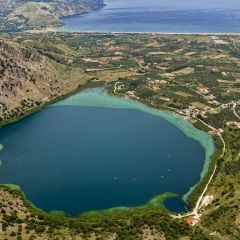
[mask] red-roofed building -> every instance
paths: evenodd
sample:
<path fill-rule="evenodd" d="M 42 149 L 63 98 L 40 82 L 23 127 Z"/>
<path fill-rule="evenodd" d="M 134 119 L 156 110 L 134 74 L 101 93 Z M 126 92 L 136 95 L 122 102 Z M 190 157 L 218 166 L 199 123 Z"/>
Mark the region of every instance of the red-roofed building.
<path fill-rule="evenodd" d="M 195 216 L 191 217 L 190 216 L 187 220 L 187 223 L 192 226 L 194 226 L 199 220 L 199 218 Z"/>

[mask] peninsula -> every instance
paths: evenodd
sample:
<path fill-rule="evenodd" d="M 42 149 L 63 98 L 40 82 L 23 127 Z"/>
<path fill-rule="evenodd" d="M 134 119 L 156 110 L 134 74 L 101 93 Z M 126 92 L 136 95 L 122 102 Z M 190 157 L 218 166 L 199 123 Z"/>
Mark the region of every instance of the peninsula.
<path fill-rule="evenodd" d="M 16 31 L 25 29 L 39 28 L 43 28 L 62 24 L 61 17 L 69 16 L 71 15 L 87 13 L 96 10 L 101 9 L 104 5 L 103 0 L 45 0 L 41 1 L 13 0 L 2 0 L 0 3 L 0 31 L 9 31 L 14 30 Z"/>

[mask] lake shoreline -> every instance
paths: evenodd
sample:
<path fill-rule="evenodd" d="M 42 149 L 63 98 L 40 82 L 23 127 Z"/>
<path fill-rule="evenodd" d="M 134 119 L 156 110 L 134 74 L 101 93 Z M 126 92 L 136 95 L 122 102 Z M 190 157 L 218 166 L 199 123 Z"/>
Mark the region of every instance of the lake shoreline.
<path fill-rule="evenodd" d="M 212 172 L 208 172 L 212 157 L 216 151 L 216 147 L 213 138 L 207 133 L 202 129 L 197 128 L 193 120 L 195 119 L 188 119 L 186 120 L 183 116 L 178 113 L 174 111 L 170 111 L 170 109 L 163 109 L 157 108 L 145 102 L 141 101 L 141 99 L 134 99 L 126 98 L 124 95 L 120 96 L 116 94 L 108 89 L 102 88 L 102 93 L 100 94 L 107 95 L 112 98 L 121 99 L 125 99 L 127 106 L 129 102 L 131 109 L 131 104 L 133 104 L 132 108 L 158 116 L 164 119 L 179 129 L 187 136 L 194 140 L 199 142 L 199 143 L 205 150 L 206 156 L 205 154 L 204 164 L 203 168 L 200 174 L 200 180 L 195 185 L 191 186 L 189 190 L 182 196 L 183 201 L 187 203 L 190 198 L 191 200 L 191 194 L 195 192 L 196 187 Z M 105 102 L 101 103 L 101 99 L 99 99 L 98 103 L 90 106 L 103 107 L 119 108 L 117 105 L 113 106 L 108 106 L 108 103 Z M 75 94 L 62 102 L 71 102 L 71 98 L 77 97 Z M 84 91 L 89 91 L 94 93 L 96 89 L 92 88 L 93 89 L 87 89 Z M 78 105 L 73 98 L 73 105 Z M 58 103 L 55 104 L 58 105 Z"/>
<path fill-rule="evenodd" d="M 199 131 L 199 129 L 195 128 L 191 122 L 187 121 L 180 115 L 174 112 L 164 110 L 156 109 L 151 106 L 149 106 L 144 103 L 136 101 L 130 99 L 126 99 L 124 100 L 132 102 L 136 104 L 140 104 L 143 108 L 147 109 L 148 114 L 152 112 L 150 111 L 159 112 L 171 116 L 171 115 L 175 117 L 173 118 L 182 119 L 179 121 L 185 122 L 193 127 L 194 129 Z M 204 167 L 200 175 L 201 177 L 200 181 L 190 188 L 188 192 L 183 195 L 182 198 L 185 202 L 188 202 L 185 196 L 189 199 L 191 199 L 191 195 L 194 190 L 203 180 L 203 178 L 207 177 L 211 158 L 210 158 L 206 156 L 204 162 Z M 59 102 L 60 101 L 69 97 L 73 96 L 78 93 L 82 93 L 84 89 L 86 90 L 84 91 L 93 91 L 96 86 L 95 86 L 91 88 L 87 88 L 90 86 L 80 89 L 82 90 L 77 89 L 77 90 L 59 99 L 59 98 L 53 101 L 55 102 L 50 102 L 39 109 L 35 111 L 30 111 L 32 112 L 23 117 L 25 117 L 34 112 L 39 111 L 52 104 L 56 103 L 57 106 Z M 154 206 L 159 205 L 159 206 L 163 206 L 163 202 L 167 199 L 166 197 L 166 193 L 162 193 L 162 194 L 156 196 L 147 203 L 142 206 L 142 207 L 146 207 L 153 206 L 151 203 L 155 202 Z M 168 119 L 165 118 L 167 117 L 159 116 L 173 124 L 173 122 Z M 113 96 L 106 93 L 110 97 L 116 97 L 121 99 L 122 97 L 117 96 Z M 186 133 L 181 127 L 177 126 L 175 127 L 177 127 L 186 134 Z M 206 152 L 206 148 L 202 145 L 200 140 L 199 144 L 200 143 L 205 150 Z M 126 209 L 133 209 L 130 207 L 123 207 Z M 18 190 L 23 191 L 19 187 Z M 116 208 L 112 208 L 114 209 L 118 209 L 118 207 Z M 196 138 L 192 138 L 196 140 L 197 136 Z M 171 193 L 172 195 L 172 197 L 174 193 Z M 190 136 L 187 133 L 188 137 Z M 143 112 L 143 109 L 139 109 L 142 110 Z M 18 121 L 17 119 L 15 122 Z M 99 87 L 102 88 L 104 87 Z"/>

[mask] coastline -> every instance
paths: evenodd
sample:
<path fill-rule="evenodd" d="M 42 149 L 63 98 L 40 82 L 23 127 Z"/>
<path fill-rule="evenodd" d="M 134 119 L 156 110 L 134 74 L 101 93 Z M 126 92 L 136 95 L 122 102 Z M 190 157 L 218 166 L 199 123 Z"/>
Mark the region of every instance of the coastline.
<path fill-rule="evenodd" d="M 149 32 L 145 31 L 139 32 L 135 32 L 129 31 L 131 32 L 123 31 L 87 31 L 65 30 L 60 30 L 56 29 L 59 27 L 53 27 L 49 28 L 46 28 L 46 30 L 49 29 L 49 32 L 56 32 L 65 33 L 69 32 L 74 33 L 83 33 L 102 34 L 130 34 L 128 35 L 140 34 L 155 35 L 153 34 L 166 35 L 187 35 L 192 36 L 190 35 L 199 36 L 210 36 L 214 35 L 221 36 L 240 36 L 240 32 Z"/>
<path fill-rule="evenodd" d="M 214 35 L 221 36 L 239 36 L 240 32 L 168 32 L 162 31 L 164 32 L 158 31 L 112 31 L 108 31 L 88 30 L 77 30 L 65 29 L 66 24 L 65 24 L 63 20 L 60 25 L 52 26 L 50 31 L 56 32 L 60 32 L 83 33 L 87 33 L 98 34 L 96 33 L 103 34 L 152 34 L 171 35 L 197 35 L 210 36 Z M 76 13 L 61 17 L 60 20 L 62 20 L 66 18 L 70 18 L 74 16 L 80 16 L 91 13 L 89 12 L 86 12 L 82 13 Z M 108 5 L 104 1 L 103 5 L 99 8 L 94 11 L 94 12 L 99 11 Z"/>

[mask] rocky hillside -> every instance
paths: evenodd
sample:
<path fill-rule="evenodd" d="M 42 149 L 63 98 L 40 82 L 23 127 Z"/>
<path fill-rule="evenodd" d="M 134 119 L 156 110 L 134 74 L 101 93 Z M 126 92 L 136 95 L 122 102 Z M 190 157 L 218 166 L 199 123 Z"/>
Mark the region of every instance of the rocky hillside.
<path fill-rule="evenodd" d="M 20 5 L 25 3 L 27 1 L 23 0 L 0 0 L 0 11 L 1 13 L 5 13 L 5 14 L 9 13 L 14 10 L 17 6 L 21 6 Z"/>
<path fill-rule="evenodd" d="M 103 0 L 44 0 L 40 1 L 36 0 L 35 1 L 19 0 L 0 0 L 0 13 L 5 15 L 7 21 L 14 22 L 18 24 L 23 24 L 31 26 L 37 26 L 44 27 L 61 23 L 60 17 L 76 14 L 79 13 L 84 13 L 89 12 L 93 10 L 99 9 L 104 6 Z"/>
<path fill-rule="evenodd" d="M 59 96 L 61 96 L 78 88 L 84 81 L 82 76 L 85 74 L 81 72 L 81 69 L 69 69 L 66 65 L 60 64 L 43 56 L 36 50 L 30 47 L 26 47 L 15 42 L 9 41 L 5 39 L 0 39 L 0 122 L 4 123 L 10 119 L 19 118 L 19 117 L 32 109 L 42 105 Z M 67 79 L 70 73 L 72 75 L 71 79 Z"/>

